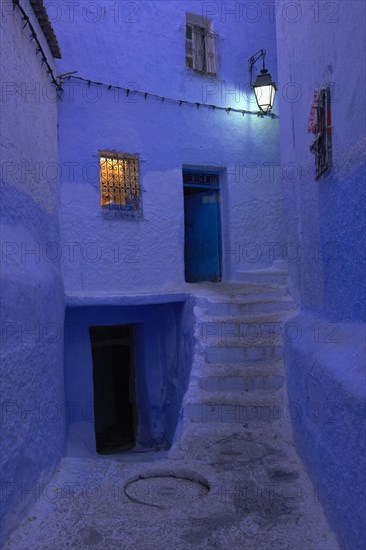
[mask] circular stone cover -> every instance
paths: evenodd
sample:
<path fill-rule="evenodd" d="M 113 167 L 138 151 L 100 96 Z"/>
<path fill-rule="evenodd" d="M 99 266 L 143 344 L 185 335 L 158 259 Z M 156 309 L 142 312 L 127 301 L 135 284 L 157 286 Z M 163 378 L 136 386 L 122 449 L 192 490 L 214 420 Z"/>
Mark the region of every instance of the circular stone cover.
<path fill-rule="evenodd" d="M 209 491 L 209 486 L 200 481 L 172 475 L 163 475 L 151 476 L 130 481 L 125 486 L 125 494 L 132 500 L 139 503 L 160 508 L 169 508 L 173 506 L 187 504 L 194 500 L 204 497 Z"/>

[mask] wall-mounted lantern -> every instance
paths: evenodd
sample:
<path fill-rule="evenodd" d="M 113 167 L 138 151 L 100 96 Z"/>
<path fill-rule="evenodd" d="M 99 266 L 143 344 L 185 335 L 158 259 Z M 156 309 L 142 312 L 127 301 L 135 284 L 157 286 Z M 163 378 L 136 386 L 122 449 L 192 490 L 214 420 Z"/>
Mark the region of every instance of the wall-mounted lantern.
<path fill-rule="evenodd" d="M 259 109 L 264 113 L 269 113 L 273 106 L 275 94 L 277 86 L 272 80 L 272 78 L 265 66 L 265 62 L 266 50 L 262 49 L 249 58 L 250 84 L 254 91 Z M 253 71 L 254 64 L 260 59 L 263 59 L 263 68 L 257 76 L 255 83 L 252 83 Z"/>

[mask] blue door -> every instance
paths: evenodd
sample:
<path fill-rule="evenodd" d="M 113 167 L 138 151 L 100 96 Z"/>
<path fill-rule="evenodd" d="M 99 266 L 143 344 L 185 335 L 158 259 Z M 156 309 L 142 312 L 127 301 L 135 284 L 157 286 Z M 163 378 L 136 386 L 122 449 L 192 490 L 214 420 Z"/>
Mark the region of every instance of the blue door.
<path fill-rule="evenodd" d="M 220 195 L 218 185 L 187 184 L 185 182 L 184 187 L 185 233 L 185 278 L 187 282 L 212 281 L 221 281 L 221 232 L 220 209 Z"/>

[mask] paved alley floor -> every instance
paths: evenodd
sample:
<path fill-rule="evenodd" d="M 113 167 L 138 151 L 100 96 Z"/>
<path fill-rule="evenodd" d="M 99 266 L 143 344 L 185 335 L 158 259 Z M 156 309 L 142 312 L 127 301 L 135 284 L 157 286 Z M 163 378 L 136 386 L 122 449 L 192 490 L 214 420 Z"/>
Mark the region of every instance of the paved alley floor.
<path fill-rule="evenodd" d="M 193 425 L 184 432 L 178 446 L 169 454 L 131 453 L 125 461 L 122 454 L 115 459 L 65 458 L 33 508 L 5 545 L 4 550 L 112 549 L 159 550 L 217 549 L 251 550 L 255 549 L 272 550 L 339 550 L 338 545 L 324 517 L 316 492 L 311 484 L 291 443 L 269 435 L 269 430 L 264 429 L 255 436 L 249 427 L 233 424 L 218 425 Z"/>

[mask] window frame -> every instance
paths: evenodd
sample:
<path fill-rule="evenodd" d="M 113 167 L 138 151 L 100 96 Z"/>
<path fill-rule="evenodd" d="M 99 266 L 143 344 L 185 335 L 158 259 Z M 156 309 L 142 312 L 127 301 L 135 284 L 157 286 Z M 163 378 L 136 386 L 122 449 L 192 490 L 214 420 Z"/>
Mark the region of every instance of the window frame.
<path fill-rule="evenodd" d="M 315 160 L 315 179 L 318 180 L 330 170 L 332 166 L 332 132 L 331 109 L 331 89 L 329 85 L 325 87 L 321 88 L 318 94 L 316 105 L 316 111 L 317 115 L 315 132 L 317 137 L 314 144 Z"/>
<path fill-rule="evenodd" d="M 186 69 L 202 75 L 213 77 L 217 77 L 217 36 L 212 29 L 212 20 L 192 13 L 186 13 L 185 30 L 185 65 Z M 203 38 L 203 53 L 199 53 L 202 58 L 202 68 L 197 66 L 197 56 L 199 52 L 199 49 L 195 47 L 195 41 L 200 34 Z M 190 38 L 188 35 L 188 29 L 190 29 Z M 213 70 L 210 70 L 210 65 Z"/>

